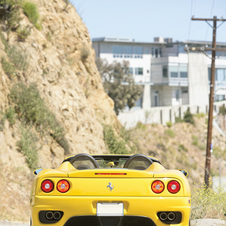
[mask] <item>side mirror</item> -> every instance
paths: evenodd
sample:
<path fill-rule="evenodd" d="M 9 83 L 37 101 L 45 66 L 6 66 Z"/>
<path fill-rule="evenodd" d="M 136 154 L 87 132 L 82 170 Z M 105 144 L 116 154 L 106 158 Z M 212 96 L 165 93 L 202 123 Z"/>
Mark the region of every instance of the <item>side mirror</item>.
<path fill-rule="evenodd" d="M 185 176 L 186 177 L 188 177 L 189 173 L 185 170 L 183 169 L 179 169 L 179 171 L 183 173 Z"/>
<path fill-rule="evenodd" d="M 44 169 L 40 168 L 33 171 L 34 176 L 35 175 L 36 175 Z"/>

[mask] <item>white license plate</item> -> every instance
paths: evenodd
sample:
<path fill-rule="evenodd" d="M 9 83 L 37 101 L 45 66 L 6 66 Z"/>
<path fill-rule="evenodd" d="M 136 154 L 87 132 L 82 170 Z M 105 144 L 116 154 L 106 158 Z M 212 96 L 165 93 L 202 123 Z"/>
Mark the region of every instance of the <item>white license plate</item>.
<path fill-rule="evenodd" d="M 123 203 L 97 203 L 97 216 L 123 216 L 124 214 L 124 208 Z"/>

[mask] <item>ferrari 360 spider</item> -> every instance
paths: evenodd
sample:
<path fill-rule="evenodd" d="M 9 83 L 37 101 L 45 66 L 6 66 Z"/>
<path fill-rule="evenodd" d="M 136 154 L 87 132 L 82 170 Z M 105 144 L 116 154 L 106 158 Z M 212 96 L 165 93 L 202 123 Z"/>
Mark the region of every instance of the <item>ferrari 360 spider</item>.
<path fill-rule="evenodd" d="M 188 226 L 191 206 L 190 187 L 186 176 L 187 172 L 183 170 L 166 170 L 157 159 L 140 154 L 130 155 L 98 155 L 78 154 L 64 160 L 60 166 L 56 169 L 39 169 L 34 171 L 35 177 L 32 189 L 30 202 L 31 206 L 31 226 L 38 226 L 125 226 L 165 226 L 167 225 Z"/>

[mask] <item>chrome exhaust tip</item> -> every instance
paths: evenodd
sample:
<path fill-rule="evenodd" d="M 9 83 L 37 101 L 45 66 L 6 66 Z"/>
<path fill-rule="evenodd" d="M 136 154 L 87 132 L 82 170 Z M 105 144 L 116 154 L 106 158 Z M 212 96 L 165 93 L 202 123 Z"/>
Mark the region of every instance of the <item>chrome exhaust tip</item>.
<path fill-rule="evenodd" d="M 164 212 L 163 211 L 160 215 L 160 219 L 163 221 L 167 220 L 167 216 L 168 217 L 166 213 Z"/>
<path fill-rule="evenodd" d="M 54 218 L 55 220 L 59 220 L 61 217 L 61 213 L 57 211 L 54 213 Z"/>
<path fill-rule="evenodd" d="M 53 219 L 54 216 L 53 212 L 49 211 L 48 212 L 47 211 L 45 215 L 46 219 L 50 220 Z"/>
<path fill-rule="evenodd" d="M 175 213 L 171 212 L 168 214 L 168 219 L 171 221 L 175 220 L 176 216 Z"/>

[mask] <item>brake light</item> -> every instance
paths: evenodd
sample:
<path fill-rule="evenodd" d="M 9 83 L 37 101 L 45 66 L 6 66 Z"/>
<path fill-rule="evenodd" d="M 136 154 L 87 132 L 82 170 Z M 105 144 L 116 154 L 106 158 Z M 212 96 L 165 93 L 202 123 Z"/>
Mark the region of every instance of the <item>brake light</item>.
<path fill-rule="evenodd" d="M 62 193 L 63 193 L 67 192 L 70 188 L 70 185 L 68 181 L 64 180 L 60 180 L 57 184 L 57 190 Z"/>
<path fill-rule="evenodd" d="M 170 181 L 168 184 L 167 188 L 169 192 L 174 194 L 178 192 L 179 192 L 180 188 L 180 186 L 179 182 L 175 181 Z"/>
<path fill-rule="evenodd" d="M 127 173 L 95 173 L 95 175 L 127 175 Z"/>
<path fill-rule="evenodd" d="M 153 192 L 157 193 L 158 194 L 162 192 L 163 192 L 163 191 L 165 187 L 163 182 L 158 180 L 157 180 L 153 182 L 151 186 Z"/>
<path fill-rule="evenodd" d="M 54 187 L 54 185 L 52 181 L 50 180 L 44 180 L 41 185 L 41 187 L 42 191 L 47 193 L 52 191 Z"/>

